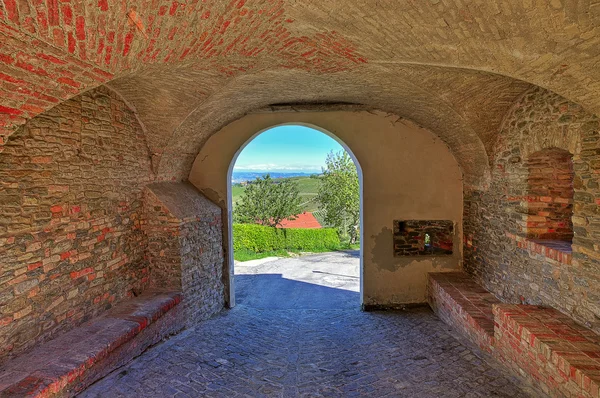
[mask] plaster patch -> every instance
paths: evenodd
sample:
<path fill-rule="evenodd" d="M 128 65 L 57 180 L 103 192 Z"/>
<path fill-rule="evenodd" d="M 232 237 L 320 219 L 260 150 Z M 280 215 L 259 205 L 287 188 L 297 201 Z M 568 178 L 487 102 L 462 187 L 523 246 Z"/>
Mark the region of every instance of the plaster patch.
<path fill-rule="evenodd" d="M 372 235 L 371 237 L 374 243 L 371 253 L 371 260 L 379 269 L 386 270 L 393 272 L 397 269 L 396 265 L 393 260 L 393 231 L 389 228 L 385 227 L 376 235 Z"/>

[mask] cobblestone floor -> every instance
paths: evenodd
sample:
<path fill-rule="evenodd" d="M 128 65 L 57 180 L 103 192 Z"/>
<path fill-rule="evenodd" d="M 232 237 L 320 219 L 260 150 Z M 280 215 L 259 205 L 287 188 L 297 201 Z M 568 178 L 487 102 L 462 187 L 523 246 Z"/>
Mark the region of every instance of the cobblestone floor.
<path fill-rule="evenodd" d="M 360 312 L 356 292 L 301 282 L 269 276 L 269 283 L 282 283 L 282 289 L 302 289 L 304 294 L 326 295 L 328 289 L 356 303 L 354 308 L 306 309 L 298 302 L 298 308 L 276 309 L 262 307 L 256 299 L 250 301 L 252 305 L 241 303 L 234 309 L 227 311 L 152 348 L 129 364 L 101 380 L 82 393 L 81 397 L 530 397 L 537 396 L 506 374 L 500 365 L 455 338 L 448 327 L 427 308 L 398 312 Z M 262 276 L 254 275 L 250 278 L 237 285 L 240 290 L 252 289 Z M 241 297 L 261 293 L 244 291 Z"/>

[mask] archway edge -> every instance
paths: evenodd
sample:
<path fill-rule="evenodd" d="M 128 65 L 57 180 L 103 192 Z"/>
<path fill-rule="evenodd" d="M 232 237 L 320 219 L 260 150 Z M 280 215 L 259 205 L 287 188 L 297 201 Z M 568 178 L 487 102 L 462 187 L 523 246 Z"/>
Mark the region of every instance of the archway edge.
<path fill-rule="evenodd" d="M 232 177 L 235 164 L 239 156 L 248 145 L 255 139 L 262 134 L 273 129 L 284 126 L 300 126 L 312 129 L 328 136 L 336 141 L 350 156 L 357 170 L 359 181 L 360 207 L 360 224 L 362 227 L 363 221 L 363 175 L 361 166 L 356 156 L 349 146 L 341 139 L 336 135 L 328 130 L 312 123 L 302 122 L 282 122 L 262 129 L 253 135 L 241 145 L 234 155 L 230 163 L 227 174 L 227 218 L 228 226 L 227 230 L 228 236 L 227 242 L 228 246 L 227 255 L 228 255 L 229 285 L 228 289 L 229 297 L 228 301 L 229 307 L 235 307 L 235 279 L 233 241 L 233 220 L 232 211 L 233 207 L 232 200 Z M 360 252 L 360 266 L 359 270 L 360 292 L 360 305 L 363 306 L 363 234 L 359 234 Z"/>

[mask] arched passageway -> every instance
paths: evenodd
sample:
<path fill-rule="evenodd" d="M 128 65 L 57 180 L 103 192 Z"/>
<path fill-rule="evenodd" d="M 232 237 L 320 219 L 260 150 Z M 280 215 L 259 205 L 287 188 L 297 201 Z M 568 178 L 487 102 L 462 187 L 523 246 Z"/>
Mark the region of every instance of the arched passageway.
<path fill-rule="evenodd" d="M 384 308 L 432 303 L 442 317 L 553 395 L 598 395 L 600 380 L 585 370 L 600 368 L 600 243 L 600 7 L 598 1 L 379 1 L 375 3 L 353 1 L 262 0 L 145 2 L 0 0 L 0 365 L 11 362 L 20 370 L 2 368 L 0 378 L 9 388 L 60 388 L 75 375 L 91 372 L 88 361 L 101 360 L 106 351 L 134 338 L 133 353 L 175 331 L 220 313 L 229 299 L 230 257 L 227 172 L 235 153 L 257 131 L 283 123 L 304 123 L 321 127 L 338 137 L 353 150 L 363 172 L 362 300 L 364 308 Z M 332 312 L 297 319 L 314 328 L 333 318 L 323 329 L 329 335 L 346 337 L 368 361 L 349 354 L 330 357 L 359 368 L 363 395 L 375 390 L 402 395 L 402 379 L 382 386 L 371 367 L 397 369 L 430 394 L 460 392 L 460 373 L 436 389 L 436 380 L 417 371 L 426 352 L 404 357 L 398 352 L 411 352 L 398 336 L 428 324 L 433 331 L 442 325 L 428 315 L 407 316 L 403 322 L 360 312 Z M 576 330 L 595 350 L 577 353 L 585 362 L 566 371 L 550 366 L 545 356 L 571 363 L 550 347 L 501 330 L 515 313 L 532 323 L 561 321 L 561 329 Z M 284 376 L 338 388 L 314 394 L 347 393 L 339 374 L 355 376 L 353 368 L 332 368 L 319 353 L 280 349 L 298 362 L 279 361 L 293 370 Z M 291 334 L 307 345 L 312 336 L 333 347 L 342 340 L 313 334 L 301 324 L 257 316 L 239 310 L 206 325 L 243 334 L 250 329 L 266 335 L 262 321 Z M 489 396 L 493 379 L 481 383 L 468 357 L 473 352 L 442 333 L 442 346 L 426 327 L 422 339 L 408 339 L 432 347 L 429 358 L 453 375 L 439 348 L 461 357 L 455 367 L 475 377 L 474 392 Z M 191 363 L 159 350 L 159 354 L 192 367 L 206 353 L 211 367 L 246 366 L 244 347 L 237 346 L 234 358 L 223 358 L 207 339 L 181 345 L 199 354 Z M 476 302 L 435 304 L 431 271 L 444 273 L 436 283 L 471 287 Z M 104 333 L 107 316 L 124 328 L 112 328 L 111 343 L 72 347 L 73 335 L 87 335 L 91 344 L 105 341 L 87 332 Z M 354 326 L 373 341 L 373 348 L 389 355 L 383 360 L 369 355 L 369 346 L 345 332 Z M 247 338 L 262 356 L 274 354 L 261 346 L 282 347 L 282 341 Z M 61 355 L 71 355 L 55 367 L 45 367 L 49 343 Z M 132 308 L 140 304 L 152 309 L 142 320 Z M 451 318 L 466 308 L 476 311 L 475 318 Z M 228 340 L 201 328 L 196 330 L 226 345 Z M 112 357 L 99 365 L 103 369 L 126 360 Z M 267 395 L 274 384 L 262 384 L 255 390 Z M 506 379 L 498 378 L 503 391 L 514 393 Z M 203 380 L 202 393 L 212 393 L 210 381 Z M 153 324 L 157 316 L 175 329 Z M 62 338 L 72 350 L 61 350 L 57 342 Z M 150 338 L 136 337 L 150 325 Z M 145 391 L 151 377 L 133 390 Z M 409 364 L 400 370 L 390 358 Z M 413 382 L 404 392 L 419 394 Z M 550 190 L 539 181 L 555 179 Z M 234 387 L 242 383 L 221 374 Z M 37 368 L 21 372 L 24 363 Z M 79 376 L 78 387 L 88 384 Z"/>
<path fill-rule="evenodd" d="M 235 167 L 239 157 L 250 143 L 262 134 L 269 132 L 277 134 L 286 134 L 286 130 L 281 128 L 285 126 L 290 127 L 297 126 L 299 131 L 287 131 L 287 134 L 294 134 L 299 137 L 302 133 L 314 137 L 316 131 L 334 140 L 338 145 L 328 144 L 330 148 L 340 149 L 348 154 L 355 166 L 358 179 L 359 210 L 360 214 L 357 229 L 362 231 L 363 205 L 363 176 L 362 169 L 358 160 L 350 148 L 339 138 L 329 131 L 317 126 L 306 123 L 284 123 L 271 126 L 255 133 L 235 152 L 227 171 L 227 203 L 228 225 L 228 250 L 230 271 L 229 286 L 229 306 L 235 306 L 235 270 L 233 232 L 233 204 L 232 183 Z M 332 288 L 337 284 L 342 288 L 344 284 L 349 289 L 354 290 L 354 283 L 358 281 L 359 299 L 356 303 L 357 307 L 363 304 L 362 282 L 363 268 L 363 254 L 362 247 L 363 235 L 359 233 L 359 242 L 360 248 L 357 254 L 359 259 L 358 273 L 354 275 L 354 260 L 356 256 L 348 255 L 326 256 L 319 256 L 324 260 L 329 258 L 332 268 L 316 269 L 311 270 L 315 284 L 329 284 L 325 274 L 329 273 L 330 279 L 337 274 L 343 277 L 333 283 Z M 281 270 L 287 269 L 294 275 L 294 268 L 303 268 L 300 260 L 288 265 L 286 261 L 277 262 L 282 265 Z M 274 291 L 273 295 L 282 294 L 287 290 L 292 297 L 305 295 L 299 291 L 298 293 L 290 292 L 288 288 L 282 286 L 280 292 Z M 312 166 L 312 171 L 321 174 L 318 168 L 324 165 L 325 153 L 317 166 Z M 296 273 L 294 277 L 308 283 L 313 278 L 302 277 L 300 273 Z M 313 296 L 312 300 L 324 300 L 327 305 L 327 294 L 317 298 Z M 350 283 L 342 284 L 344 277 L 352 279 Z M 263 162 L 272 162 L 266 153 Z M 306 139 L 305 146 L 310 146 L 310 137 Z M 297 159 L 292 153 L 286 153 L 290 158 Z M 273 141 L 277 139 L 275 135 L 269 134 Z M 251 274 L 258 275 L 256 268 Z M 335 300 L 328 305 L 336 306 Z M 304 266 L 308 266 L 311 262 L 305 262 Z M 310 299 L 310 295 L 306 295 L 305 299 Z M 309 154 L 305 149 L 302 153 Z M 288 148 L 290 152 L 295 149 Z"/>
<path fill-rule="evenodd" d="M 462 231 L 462 171 L 445 144 L 430 132 L 412 123 L 382 112 L 370 112 L 341 109 L 329 112 L 322 110 L 298 112 L 259 112 L 248 115 L 228 125 L 209 138 L 197 156 L 189 176 L 189 181 L 223 209 L 228 209 L 228 184 L 233 159 L 243 145 L 259 132 L 277 125 L 291 123 L 315 126 L 334 135 L 350 149 L 361 168 L 363 193 L 362 248 L 363 257 L 362 274 L 362 305 L 367 308 L 387 308 L 410 303 L 423 303 L 426 299 L 427 272 L 437 270 L 451 270 L 460 268 Z M 449 220 L 454 227 L 450 240 L 455 249 L 451 255 L 440 257 L 427 257 L 395 256 L 394 251 L 394 220 Z M 223 239 L 230 239 L 227 231 Z M 228 225 L 229 219 L 224 219 L 224 225 Z M 231 258 L 230 251 L 226 257 Z"/>

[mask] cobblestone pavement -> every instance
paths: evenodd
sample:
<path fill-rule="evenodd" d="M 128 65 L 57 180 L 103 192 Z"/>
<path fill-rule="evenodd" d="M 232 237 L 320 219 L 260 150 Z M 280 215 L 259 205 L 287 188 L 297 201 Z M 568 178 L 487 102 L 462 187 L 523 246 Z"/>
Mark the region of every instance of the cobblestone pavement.
<path fill-rule="evenodd" d="M 427 308 L 395 312 L 361 312 L 358 308 L 358 294 L 353 291 L 286 279 L 272 273 L 242 276 L 237 286 L 241 297 L 239 305 L 150 349 L 128 365 L 114 372 L 82 393 L 81 397 L 529 397 L 537 396 L 506 374 L 500 366 L 477 350 L 466 346 L 454 337 L 449 328 Z M 266 280 L 275 286 L 266 292 L 271 295 L 277 292 L 277 283 L 285 291 L 297 289 L 310 296 L 327 297 L 328 288 L 338 301 L 345 294 L 348 301 L 356 303 L 354 307 L 306 309 L 298 300 L 295 308 L 265 308 L 257 298 L 265 289 L 252 289 L 264 284 Z M 314 263 L 318 265 L 317 256 L 311 256 Z M 272 297 L 267 297 L 265 303 L 272 301 Z"/>

